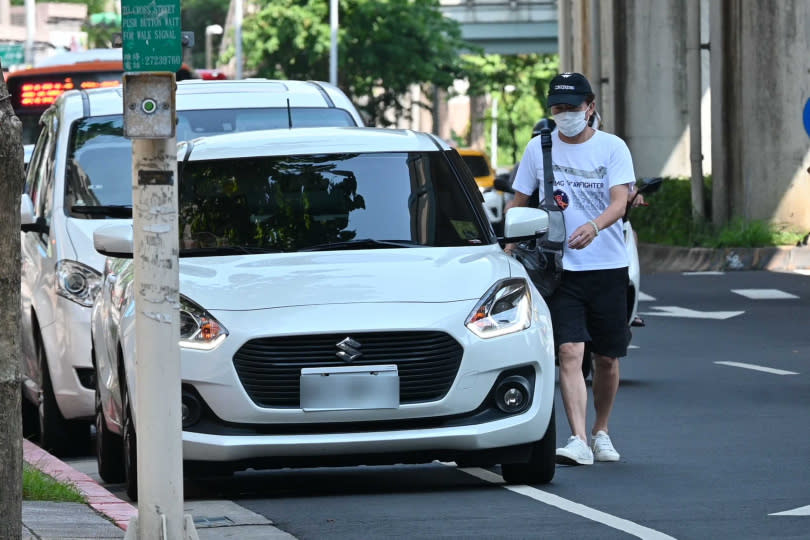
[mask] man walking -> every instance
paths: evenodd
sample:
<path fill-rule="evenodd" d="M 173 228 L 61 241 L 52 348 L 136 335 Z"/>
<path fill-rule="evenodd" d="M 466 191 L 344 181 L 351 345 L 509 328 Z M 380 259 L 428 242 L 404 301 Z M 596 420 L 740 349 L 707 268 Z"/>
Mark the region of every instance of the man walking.
<path fill-rule="evenodd" d="M 626 355 L 629 338 L 627 315 L 628 262 L 621 221 L 635 178 L 631 156 L 627 145 L 617 136 L 593 129 L 588 124 L 595 111 L 594 95 L 587 79 L 580 73 L 562 73 L 551 81 L 547 102 L 558 128 L 552 133 L 552 159 L 554 178 L 553 199 L 562 210 L 568 238 L 563 257 L 564 274 L 560 287 L 548 300 L 559 363 L 559 378 L 562 397 L 572 434 L 564 447 L 556 449 L 557 463 L 589 465 L 595 461 L 618 461 L 620 456 L 608 435 L 608 422 L 619 384 L 619 358 Z M 544 176 L 541 141 L 538 136 L 528 143 L 514 182 L 515 197 L 510 206 L 527 206 L 530 194 L 538 187 L 542 195 Z M 585 342 L 590 342 L 595 364 L 592 384 L 596 416 L 589 447 L 586 429 L 587 389 L 581 369 Z"/>

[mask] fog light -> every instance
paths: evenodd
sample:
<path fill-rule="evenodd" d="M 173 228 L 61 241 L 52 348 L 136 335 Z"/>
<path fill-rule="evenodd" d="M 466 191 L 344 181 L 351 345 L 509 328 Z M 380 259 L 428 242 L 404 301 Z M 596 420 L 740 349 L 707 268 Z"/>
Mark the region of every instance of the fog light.
<path fill-rule="evenodd" d="M 201 414 L 201 404 L 198 398 L 193 394 L 183 390 L 181 406 L 182 426 L 184 429 L 192 426 L 200 420 Z"/>
<path fill-rule="evenodd" d="M 511 414 L 519 413 L 526 409 L 530 401 L 531 392 L 529 382 L 523 377 L 518 375 L 514 375 L 506 378 L 497 385 L 495 392 L 496 403 L 499 409 L 506 413 Z"/>

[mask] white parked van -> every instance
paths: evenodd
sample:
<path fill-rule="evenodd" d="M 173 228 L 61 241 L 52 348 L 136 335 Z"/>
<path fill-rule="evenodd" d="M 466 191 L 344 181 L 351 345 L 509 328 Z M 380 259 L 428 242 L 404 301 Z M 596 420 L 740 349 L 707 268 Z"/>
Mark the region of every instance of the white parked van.
<path fill-rule="evenodd" d="M 93 231 L 100 226 L 131 219 L 131 142 L 122 136 L 122 87 L 85 91 L 65 92 L 41 117 L 42 130 L 29 164 L 26 183 L 21 200 L 21 277 L 24 421 L 29 435 L 37 424 L 43 446 L 59 455 L 89 441 L 89 427 L 94 414 L 95 381 L 90 349 L 90 315 L 92 303 L 99 286 L 104 259 L 93 247 Z M 251 79 L 239 81 L 182 81 L 177 84 L 177 141 L 185 141 L 208 135 L 277 128 L 331 126 L 363 126 L 363 120 L 348 98 L 337 88 L 326 83 Z"/>

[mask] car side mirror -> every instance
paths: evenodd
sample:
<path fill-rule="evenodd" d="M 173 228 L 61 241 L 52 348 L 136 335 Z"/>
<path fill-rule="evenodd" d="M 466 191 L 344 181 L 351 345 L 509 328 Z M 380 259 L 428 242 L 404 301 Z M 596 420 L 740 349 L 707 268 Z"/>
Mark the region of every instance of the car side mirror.
<path fill-rule="evenodd" d="M 93 236 L 94 249 L 104 256 L 120 258 L 133 258 L 133 236 L 131 223 L 126 225 L 113 225 L 100 227 L 94 231 Z"/>
<path fill-rule="evenodd" d="M 40 218 L 35 217 L 33 203 L 29 194 L 25 193 L 21 194 L 20 205 L 21 229 L 24 232 L 36 232 L 42 234 L 46 234 L 49 228 L 44 218 L 38 217 Z"/>
<path fill-rule="evenodd" d="M 549 222 L 549 217 L 547 211 L 541 209 L 525 207 L 513 207 L 506 212 L 504 224 L 504 242 L 514 242 L 529 239 L 533 239 L 542 234 L 548 232 Z"/>

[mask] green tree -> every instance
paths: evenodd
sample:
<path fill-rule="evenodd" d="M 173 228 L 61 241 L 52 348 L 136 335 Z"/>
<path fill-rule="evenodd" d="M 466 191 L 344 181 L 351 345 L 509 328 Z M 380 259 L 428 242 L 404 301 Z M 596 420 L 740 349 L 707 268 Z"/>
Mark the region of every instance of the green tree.
<path fill-rule="evenodd" d="M 224 27 L 229 6 L 229 0 L 182 0 L 181 23 L 183 31 L 193 31 L 195 38 L 195 44 L 192 50 L 192 65 L 197 68 L 205 67 L 205 28 L 210 25 L 218 24 Z M 222 36 L 214 36 L 214 47 L 216 52 L 216 42 Z M 217 59 L 215 51 L 212 58 Z"/>
<path fill-rule="evenodd" d="M 340 3 L 340 26 L 338 38 L 338 85 L 353 99 L 372 125 L 384 126 L 393 124 L 396 117 L 409 116 L 409 110 L 401 100 L 412 85 L 449 87 L 455 79 L 464 77 L 460 53 L 471 48 L 461 38 L 460 28 L 457 22 L 442 15 L 437 0 L 345 0 Z M 245 20 L 243 31 L 246 69 L 268 78 L 328 80 L 330 43 L 329 8 L 327 0 L 260 0 L 258 12 Z"/>
<path fill-rule="evenodd" d="M 470 85 L 468 91 L 469 95 L 481 95 L 487 93 L 498 99 L 498 155 L 511 157 L 512 163 L 516 163 L 531 136 L 532 127 L 541 118 L 547 114 L 546 105 L 546 96 L 550 80 L 558 73 L 558 55 L 524 54 L 522 55 L 469 55 L 464 57 L 465 69 Z M 486 116 L 491 124 L 491 113 Z"/>

